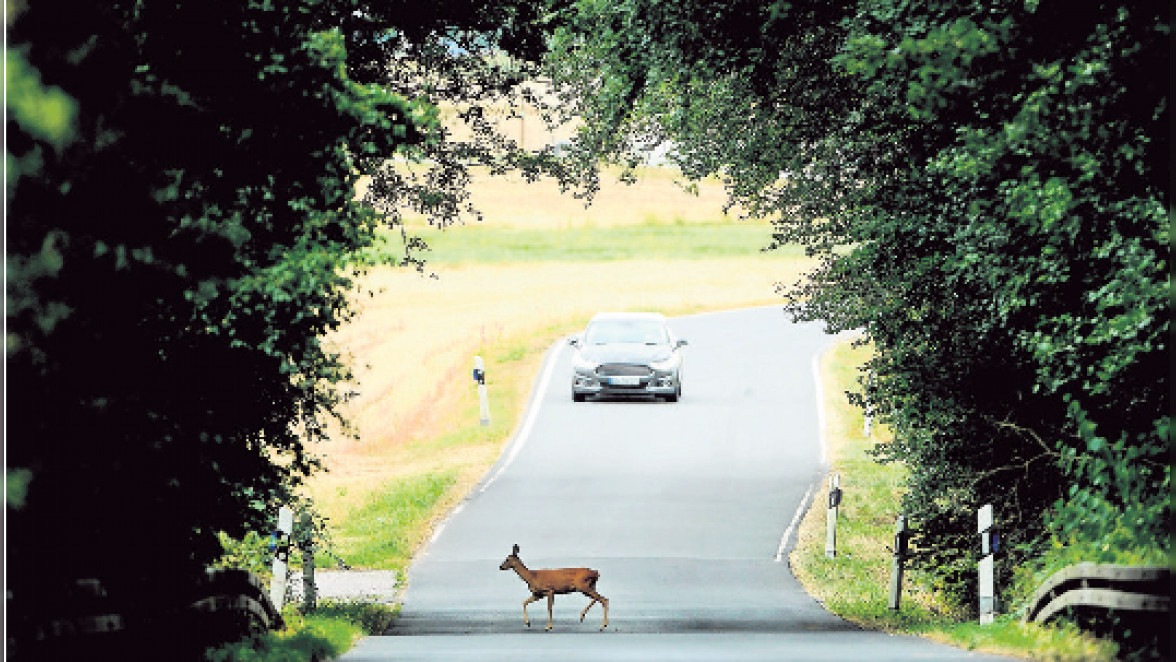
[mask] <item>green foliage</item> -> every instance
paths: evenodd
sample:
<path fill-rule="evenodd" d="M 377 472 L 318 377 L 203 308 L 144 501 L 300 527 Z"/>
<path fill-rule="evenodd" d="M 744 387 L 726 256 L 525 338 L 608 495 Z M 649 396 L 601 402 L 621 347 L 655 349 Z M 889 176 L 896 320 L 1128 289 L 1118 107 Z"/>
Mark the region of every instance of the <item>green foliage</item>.
<path fill-rule="evenodd" d="M 31 475 L 31 471 L 24 469 L 19 469 L 15 470 L 6 470 L 5 482 L 6 496 L 6 507 L 18 510 L 24 508 L 27 493 L 28 485 Z"/>
<path fill-rule="evenodd" d="M 337 412 L 337 383 L 350 377 L 346 361 L 320 340 L 351 317 L 349 301 L 372 257 L 366 250 L 398 215 L 380 215 L 427 198 L 461 199 L 465 164 L 517 151 L 486 129 L 467 142 L 460 161 L 438 122 L 436 104 L 516 85 L 510 58 L 487 59 L 503 42 L 528 51 L 533 8 L 502 3 L 491 7 L 455 0 L 409 14 L 397 6 L 363 7 L 350 0 L 230 3 L 150 2 L 75 3 L 50 0 L 10 7 L 8 43 L 6 250 L 7 470 L 16 480 L 7 496 L 15 638 L 28 637 L 38 623 L 52 619 L 62 593 L 74 578 L 98 578 L 131 623 L 147 623 L 160 612 L 158 585 L 191 581 L 221 554 L 220 531 L 234 538 L 271 529 L 273 513 L 317 466 L 313 446 Z M 429 177 L 414 188 L 379 179 L 397 158 L 431 159 L 445 156 L 449 177 Z M 365 175 L 383 183 L 356 201 L 356 185 Z M 425 211 L 443 223 L 455 210 L 438 206 Z M 460 81 L 434 95 L 422 82 Z M 516 157 L 534 170 L 535 156 Z"/>
<path fill-rule="evenodd" d="M 212 567 L 238 569 L 250 572 L 268 581 L 271 576 L 273 555 L 270 550 L 270 538 L 249 530 L 238 540 L 222 532 L 218 536 L 223 552 L 221 556 L 212 563 Z"/>
<path fill-rule="evenodd" d="M 850 405 L 840 395 L 859 389 L 857 370 L 873 353 L 869 347 L 853 347 L 849 341 L 835 345 L 822 363 L 831 461 L 830 472 L 839 474 L 845 495 L 841 505 L 837 535 L 838 555 L 834 560 L 824 558 L 824 507 L 814 507 L 801 526 L 797 545 L 790 556 L 790 566 L 807 590 L 833 612 L 856 623 L 887 631 L 921 635 L 970 650 L 1043 660 L 1080 662 L 1115 659 L 1116 644 L 1064 623 L 1022 623 L 1018 614 L 1005 614 L 986 626 L 967 616 L 967 609 L 949 602 L 925 571 L 907 569 L 900 611 L 892 611 L 887 608 L 895 514 L 901 512 L 904 468 L 896 463 L 881 464 L 868 460 L 869 449 L 890 436 L 884 428 L 868 438 L 863 435 L 861 410 Z M 1034 591 L 1042 580 L 1023 566 L 1017 570 L 1017 590 L 1001 588 L 1001 599 L 1014 605 L 1025 601 L 1029 595 L 1019 595 L 1020 586 Z M 814 501 L 821 504 L 825 495 L 821 492 Z M 1021 584 L 1021 576 L 1029 576 L 1029 582 Z"/>
<path fill-rule="evenodd" d="M 29 64 L 21 49 L 6 49 L 6 110 L 18 123 L 33 135 L 59 151 L 72 140 L 77 109 L 75 101 L 58 86 L 45 87 L 38 71 Z M 20 178 L 22 170 L 18 167 L 10 171 L 8 185 L 12 186 L 15 178 Z M 37 168 L 34 159 L 27 169 L 27 174 L 35 174 Z"/>
<path fill-rule="evenodd" d="M 269 632 L 206 651 L 204 657 L 205 662 L 310 662 L 335 658 L 347 651 L 361 634 L 360 628 L 349 619 L 319 616 L 302 616 L 292 610 L 284 614 L 288 626 L 280 632 Z"/>
<path fill-rule="evenodd" d="M 1155 73 L 1166 68 L 1169 30 L 1166 9 L 1157 3 L 924 2 L 916 0 L 864 0 L 854 3 L 751 3 L 734 0 L 669 3 L 629 0 L 614 3 L 580 2 L 555 36 L 551 66 L 570 109 L 587 117 L 578 145 L 586 171 L 600 154 L 630 160 L 645 147 L 669 139 L 688 178 L 719 174 L 742 206 L 775 219 L 778 243 L 799 243 L 823 258 L 822 266 L 788 293 L 791 309 L 800 319 L 824 319 L 832 331 L 861 328 L 878 352 L 863 373 L 863 397 L 896 434 L 895 442 L 879 449 L 880 460 L 905 463 L 910 475 L 904 505 L 916 529 L 917 562 L 964 604 L 974 604 L 975 508 L 994 503 L 1006 548 L 1001 577 L 1057 540 L 1069 545 L 1167 551 L 1170 510 L 1169 424 L 1168 89 Z"/>

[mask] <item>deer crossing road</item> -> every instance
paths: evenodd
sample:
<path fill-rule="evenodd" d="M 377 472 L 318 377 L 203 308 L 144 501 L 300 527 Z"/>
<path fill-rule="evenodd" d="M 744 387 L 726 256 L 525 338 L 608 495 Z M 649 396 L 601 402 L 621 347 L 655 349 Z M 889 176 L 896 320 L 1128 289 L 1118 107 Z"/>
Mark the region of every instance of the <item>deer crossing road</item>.
<path fill-rule="evenodd" d="M 793 523 L 816 482 L 825 476 L 813 361 L 832 342 L 819 325 L 792 323 L 779 308 L 761 308 L 670 319 L 670 327 L 687 341 L 681 401 L 623 400 L 572 402 L 570 352 L 563 341 L 550 348 L 522 424 L 497 465 L 441 527 L 411 568 L 400 617 L 384 636 L 366 638 L 341 659 L 347 662 L 407 660 L 516 660 L 536 652 L 554 660 L 954 660 L 995 659 L 918 639 L 863 631 L 829 613 L 802 590 L 789 571 L 786 552 L 794 542 Z M 521 609 L 533 592 L 515 573 L 498 571 L 516 543 L 528 568 L 591 568 L 600 574 L 594 588 L 608 598 L 608 627 L 600 631 L 600 614 L 579 620 L 590 599 L 574 591 L 555 598 L 551 632 L 545 631 L 546 619 L 528 628 Z"/>

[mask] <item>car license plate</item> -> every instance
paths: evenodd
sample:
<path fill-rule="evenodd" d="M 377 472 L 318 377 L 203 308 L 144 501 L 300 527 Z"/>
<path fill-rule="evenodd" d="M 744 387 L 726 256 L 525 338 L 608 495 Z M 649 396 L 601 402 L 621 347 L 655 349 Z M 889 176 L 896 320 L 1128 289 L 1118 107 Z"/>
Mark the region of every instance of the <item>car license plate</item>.
<path fill-rule="evenodd" d="M 615 376 L 610 378 L 610 384 L 616 386 L 638 386 L 640 383 L 640 378 L 637 376 Z"/>

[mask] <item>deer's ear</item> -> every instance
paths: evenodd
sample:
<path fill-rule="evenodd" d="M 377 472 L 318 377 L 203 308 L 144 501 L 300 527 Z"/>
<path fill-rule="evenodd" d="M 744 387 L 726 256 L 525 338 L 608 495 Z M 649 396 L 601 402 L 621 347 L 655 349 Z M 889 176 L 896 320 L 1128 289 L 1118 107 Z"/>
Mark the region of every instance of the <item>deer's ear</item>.
<path fill-rule="evenodd" d="M 518 543 L 513 545 L 512 555 L 517 555 L 519 552 L 519 547 Z"/>

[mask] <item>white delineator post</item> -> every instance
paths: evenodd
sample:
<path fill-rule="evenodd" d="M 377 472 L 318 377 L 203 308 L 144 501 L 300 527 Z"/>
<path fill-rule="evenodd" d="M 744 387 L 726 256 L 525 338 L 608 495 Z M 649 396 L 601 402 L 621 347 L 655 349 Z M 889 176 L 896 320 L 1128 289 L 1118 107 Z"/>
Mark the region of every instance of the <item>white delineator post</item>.
<path fill-rule="evenodd" d="M 474 356 L 474 363 L 473 378 L 477 385 L 479 398 L 480 416 L 480 422 L 482 426 L 486 426 L 490 425 L 490 414 L 485 379 L 485 369 L 484 362 L 481 356 Z"/>
<path fill-rule="evenodd" d="M 829 498 L 827 512 L 825 552 L 825 557 L 831 559 L 836 557 L 836 533 L 839 505 L 841 501 L 842 493 L 839 487 L 839 474 L 833 474 L 830 479 Z"/>
<path fill-rule="evenodd" d="M 892 553 L 892 569 L 889 593 L 888 608 L 893 611 L 898 611 L 900 607 L 905 558 L 907 550 L 909 533 L 905 516 L 900 514 L 896 520 L 894 546 Z"/>
<path fill-rule="evenodd" d="M 276 609 L 281 610 L 283 605 L 286 590 L 288 558 L 291 534 L 293 525 L 293 513 L 288 507 L 281 507 L 279 511 L 278 526 L 275 532 L 273 569 L 273 576 L 271 581 L 270 594 L 271 601 Z"/>
<path fill-rule="evenodd" d="M 978 564 L 978 570 L 979 580 L 978 584 L 980 624 L 984 625 L 993 623 L 995 615 L 1000 612 L 995 590 L 995 579 L 994 556 L 999 546 L 998 537 L 994 529 L 994 520 L 993 507 L 990 503 L 978 509 L 978 531 L 981 537 L 982 557 Z"/>

